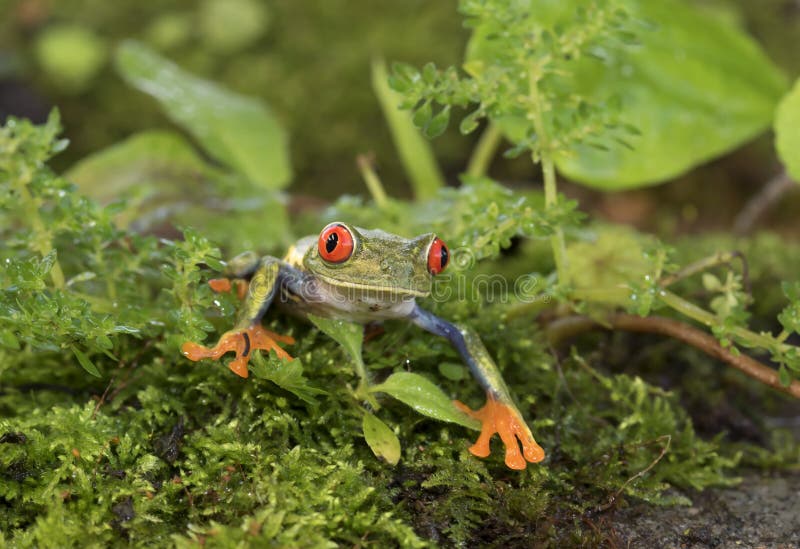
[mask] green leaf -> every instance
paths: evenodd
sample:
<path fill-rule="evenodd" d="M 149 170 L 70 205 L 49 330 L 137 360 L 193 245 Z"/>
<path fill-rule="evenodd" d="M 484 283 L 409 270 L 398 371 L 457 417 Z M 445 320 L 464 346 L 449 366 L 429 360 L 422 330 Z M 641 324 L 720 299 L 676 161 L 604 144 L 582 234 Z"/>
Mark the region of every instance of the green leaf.
<path fill-rule="evenodd" d="M 66 177 L 77 184 L 83 193 L 102 203 L 107 203 L 123 197 L 137 206 L 136 216 L 145 215 L 153 209 L 161 210 L 172 205 L 185 204 L 187 195 L 196 200 L 203 194 L 203 186 L 197 183 L 212 177 L 216 171 L 205 162 L 181 135 L 167 131 L 146 131 L 132 136 L 125 140 L 93 154 L 78 162 L 67 172 Z M 127 224 L 134 212 L 128 210 L 118 222 Z"/>
<path fill-rule="evenodd" d="M 448 105 L 431 118 L 430 122 L 426 126 L 424 132 L 425 136 L 431 139 L 439 136 L 445 131 L 449 123 L 450 115 L 450 106 Z"/>
<path fill-rule="evenodd" d="M 718 11 L 698 8 L 682 0 L 637 1 L 626 3 L 634 20 L 651 22 L 647 29 L 639 23 L 641 46 L 633 47 L 607 43 L 602 46 L 604 62 L 587 55 L 558 67 L 563 73 L 557 86 L 547 79 L 543 83 L 545 98 L 554 107 L 548 121 L 554 126 L 560 116 L 566 116 L 570 98 L 579 98 L 592 106 L 596 115 L 572 130 L 583 137 L 563 136 L 564 141 L 581 143 L 558 151 L 557 166 L 564 174 L 589 186 L 607 190 L 641 187 L 671 179 L 699 164 L 727 152 L 763 132 L 771 123 L 776 103 L 786 90 L 785 76 L 767 57 L 754 40 Z M 575 11 L 582 3 L 578 0 L 530 0 L 530 9 L 541 26 L 576 26 Z M 477 28 L 470 42 L 469 61 L 495 62 L 508 53 L 497 48 L 509 45 L 497 36 L 497 29 Z M 529 137 L 531 127 L 524 114 L 503 116 L 502 111 L 491 119 L 513 143 L 519 144 Z M 619 129 L 636 127 L 642 136 L 624 140 L 633 149 L 617 144 L 614 131 L 603 119 L 623 122 Z"/>
<path fill-rule="evenodd" d="M 386 393 L 407 405 L 423 415 L 439 420 L 455 423 L 476 430 L 480 430 L 480 422 L 471 418 L 456 408 L 448 397 L 441 389 L 421 375 L 407 372 L 399 372 L 393 374 L 382 383 L 371 388 L 370 392 L 381 392 Z"/>
<path fill-rule="evenodd" d="M 75 346 L 71 346 L 71 349 L 75 355 L 78 360 L 80 364 L 87 372 L 93 376 L 100 378 L 102 377 L 98 369 L 88 357 L 87 355 L 86 355 Z"/>
<path fill-rule="evenodd" d="M 234 93 L 184 71 L 173 63 L 161 57 L 142 44 L 127 40 L 117 49 L 116 68 L 130 84 L 159 100 L 170 118 L 187 129 L 207 150 L 210 154 L 240 172 L 254 183 L 269 189 L 283 188 L 289 183 L 291 176 L 290 160 L 286 135 L 269 108 L 255 99 Z"/>
<path fill-rule="evenodd" d="M 401 453 L 401 448 L 399 440 L 393 431 L 382 421 L 371 413 L 365 413 L 363 419 L 363 431 L 366 441 L 377 458 L 383 459 L 391 465 L 396 465 L 399 461 Z"/>
<path fill-rule="evenodd" d="M 800 79 L 798 79 L 793 88 L 783 99 L 777 108 L 775 122 L 776 148 L 788 174 L 796 181 L 800 181 Z"/>
<path fill-rule="evenodd" d="M 574 156 L 559 158 L 558 167 L 566 175 L 589 186 L 607 190 L 630 188 L 657 183 L 676 177 L 697 165 L 729 151 L 764 131 L 771 123 L 776 103 L 786 90 L 785 76 L 767 57 L 753 39 L 724 19 L 676 0 L 640 1 L 638 17 L 655 23 L 656 27 L 641 34 L 642 46 L 632 50 L 611 67 L 589 60 L 582 61 L 576 80 L 578 93 L 597 98 L 619 95 L 623 98 L 622 118 L 641 131 L 642 135 L 630 141 L 634 150 L 614 146 L 609 152 L 596 150 L 588 145 L 580 145 L 574 151 Z"/>
<path fill-rule="evenodd" d="M 185 138 L 175 132 L 156 130 L 152 130 L 135 134 L 124 140 L 88 156 L 78 162 L 66 173 L 66 177 L 78 184 L 83 193 L 99 201 L 104 202 L 114 199 L 132 190 L 145 186 L 159 189 L 165 185 L 174 186 L 182 182 L 187 183 L 205 176 L 214 171 L 195 151 Z M 189 191 L 188 185 L 185 191 Z"/>
<path fill-rule="evenodd" d="M 432 107 L 430 101 L 425 101 L 420 107 L 416 109 L 413 115 L 412 120 L 415 126 L 423 130 L 427 127 L 431 120 L 432 114 Z"/>
<path fill-rule="evenodd" d="M 362 356 L 363 328 L 361 324 L 339 320 L 320 317 L 309 313 L 308 318 L 319 329 L 343 346 L 354 362 L 358 374 L 362 381 L 367 381 L 367 375 Z"/>
<path fill-rule="evenodd" d="M 466 368 L 462 364 L 447 362 L 443 362 L 439 364 L 438 369 L 441 374 L 448 379 L 455 381 L 459 381 L 467 378 L 468 374 Z"/>
<path fill-rule="evenodd" d="M 791 332 L 800 333 L 800 282 L 788 283 L 790 282 L 782 282 L 783 291 L 790 302 L 778 316 L 778 320 L 786 331 Z"/>
<path fill-rule="evenodd" d="M 14 333 L 9 330 L 2 330 L 0 333 L 0 344 L 9 349 L 18 350 L 20 346 L 18 339 Z"/>
<path fill-rule="evenodd" d="M 310 385 L 303 373 L 302 362 L 298 359 L 290 360 L 280 360 L 272 352 L 267 360 L 262 353 L 255 353 L 252 360 L 251 371 L 256 378 L 268 380 L 288 391 L 309 404 L 314 405 L 318 404 L 316 396 L 327 394 L 326 391 Z"/>
<path fill-rule="evenodd" d="M 792 380 L 792 376 L 788 370 L 784 365 L 781 365 L 779 369 L 779 380 L 782 386 L 787 387 L 791 384 Z"/>
<path fill-rule="evenodd" d="M 343 346 L 352 357 L 360 359 L 363 339 L 363 326 L 356 323 L 321 317 L 314 315 L 309 315 L 309 318 L 320 330 Z"/>
<path fill-rule="evenodd" d="M 415 126 L 408 111 L 399 109 L 399 106 L 403 99 L 401 95 L 389 87 L 386 67 L 384 61 L 375 61 L 372 65 L 372 85 L 390 129 L 394 144 L 400 156 L 405 171 L 413 188 L 416 199 L 423 200 L 433 197 L 441 187 L 445 185 L 444 178 L 438 165 L 429 143 L 423 138 L 420 132 Z M 398 76 L 397 80 L 410 87 L 410 77 L 406 75 L 414 70 L 405 65 L 395 64 L 394 69 Z"/>

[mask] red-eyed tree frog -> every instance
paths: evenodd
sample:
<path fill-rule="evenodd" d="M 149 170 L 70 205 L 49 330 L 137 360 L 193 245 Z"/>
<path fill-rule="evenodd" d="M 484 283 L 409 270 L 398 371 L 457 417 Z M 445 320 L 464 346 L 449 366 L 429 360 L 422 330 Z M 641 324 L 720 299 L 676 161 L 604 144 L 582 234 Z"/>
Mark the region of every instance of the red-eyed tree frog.
<path fill-rule="evenodd" d="M 424 330 L 448 339 L 487 394 L 486 404 L 476 412 L 456 400 L 453 404 L 482 423 L 481 435 L 469 451 L 474 455 L 486 458 L 490 453 L 490 440 L 495 433 L 499 434 L 505 446 L 505 462 L 511 469 L 524 470 L 526 462 L 537 463 L 545 458 L 544 450 L 536 443 L 522 415 L 514 403 L 497 367 L 476 333 L 469 327 L 448 322 L 421 308 L 415 298 L 430 296 L 434 277 L 445 269 L 451 257 L 446 244 L 432 233 L 408 239 L 378 230 L 366 230 L 335 221 L 327 225 L 318 236 L 305 237 L 292 246 L 283 259 L 269 256 L 259 258 L 253 253 L 242 254 L 227 264 L 226 278 L 209 281 L 214 290 L 223 291 L 231 287 L 230 278 L 249 280 L 238 322 L 211 349 L 189 341 L 182 346 L 183 355 L 194 361 L 206 358 L 218 359 L 231 350 L 237 355 L 228 367 L 238 376 L 248 377 L 247 364 L 255 349 L 275 351 L 278 357 L 292 359 L 277 343 L 292 344 L 293 338 L 272 333 L 261 326 L 261 318 L 273 303 L 295 314 L 308 314 L 366 324 L 389 319 L 406 319 Z"/>

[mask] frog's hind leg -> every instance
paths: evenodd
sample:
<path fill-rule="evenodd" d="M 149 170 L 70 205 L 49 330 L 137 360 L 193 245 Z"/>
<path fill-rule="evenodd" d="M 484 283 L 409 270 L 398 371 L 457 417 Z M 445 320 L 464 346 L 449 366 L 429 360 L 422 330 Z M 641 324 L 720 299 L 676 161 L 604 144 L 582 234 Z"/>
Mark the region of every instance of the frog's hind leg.
<path fill-rule="evenodd" d="M 417 306 L 408 319 L 427 331 L 447 338 L 458 351 L 474 376 L 487 393 L 487 402 L 480 410 L 474 411 L 458 401 L 453 402 L 457 407 L 472 417 L 479 420 L 482 424 L 481 433 L 475 444 L 470 448 L 470 452 L 479 457 L 487 457 L 490 453 L 490 440 L 496 432 L 500 437 L 506 449 L 505 462 L 508 467 L 519 470 L 526 468 L 526 462 L 536 463 L 542 461 L 545 456 L 544 451 L 536 442 L 522 415 L 514 403 L 497 367 L 476 333 L 468 327 L 456 325 L 439 318 Z"/>
<path fill-rule="evenodd" d="M 182 347 L 182 353 L 191 360 L 195 361 L 207 358 L 218 359 L 231 350 L 237 355 L 229 365 L 232 371 L 243 378 L 248 376 L 247 365 L 254 349 L 275 351 L 279 358 L 292 359 L 276 342 L 290 344 L 295 342 L 293 338 L 276 334 L 262 327 L 260 321 L 272 302 L 280 285 L 282 269 L 286 268 L 276 257 L 264 257 L 260 262 L 252 277 L 237 323 L 233 330 L 225 333 L 214 347 L 207 347 L 187 341 Z"/>

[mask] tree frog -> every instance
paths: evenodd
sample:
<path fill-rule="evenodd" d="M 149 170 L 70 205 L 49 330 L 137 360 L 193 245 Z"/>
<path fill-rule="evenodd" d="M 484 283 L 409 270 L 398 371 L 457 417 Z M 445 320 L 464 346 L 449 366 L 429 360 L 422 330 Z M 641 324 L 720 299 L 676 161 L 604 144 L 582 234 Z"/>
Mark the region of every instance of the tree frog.
<path fill-rule="evenodd" d="M 300 315 L 310 314 L 365 324 L 391 319 L 404 319 L 427 331 L 449 340 L 487 394 L 486 404 L 476 412 L 456 400 L 453 404 L 482 423 L 481 434 L 469 451 L 475 456 L 486 457 L 490 454 L 490 439 L 497 432 L 505 446 L 505 463 L 510 468 L 520 470 L 526 468 L 526 462 L 536 463 L 545 459 L 544 451 L 536 442 L 510 395 L 497 367 L 476 333 L 469 327 L 451 323 L 428 312 L 416 303 L 416 298 L 430 295 L 434 277 L 445 269 L 450 259 L 449 247 L 433 233 L 408 239 L 378 230 L 367 230 L 339 222 L 327 224 L 318 236 L 305 237 L 292 246 L 283 259 L 246 253 L 236 257 L 226 267 L 226 278 L 209 281 L 213 290 L 224 291 L 231 288 L 230 278 L 249 280 L 238 321 L 232 330 L 223 334 L 216 345 L 210 348 L 188 341 L 182 347 L 182 354 L 194 362 L 205 358 L 219 359 L 226 352 L 235 351 L 236 357 L 228 366 L 235 374 L 246 378 L 248 361 L 255 349 L 275 351 L 280 358 L 292 359 L 277 343 L 293 344 L 293 338 L 272 333 L 261 326 L 261 318 L 274 301 L 281 308 Z"/>

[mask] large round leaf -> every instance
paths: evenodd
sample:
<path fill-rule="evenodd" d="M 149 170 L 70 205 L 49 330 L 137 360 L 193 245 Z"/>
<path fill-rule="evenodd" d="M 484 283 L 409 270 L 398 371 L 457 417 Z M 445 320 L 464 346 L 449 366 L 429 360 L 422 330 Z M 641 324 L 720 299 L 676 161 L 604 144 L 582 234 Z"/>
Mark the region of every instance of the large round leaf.
<path fill-rule="evenodd" d="M 783 99 L 778 108 L 775 122 L 776 148 L 790 176 L 796 181 L 800 181 L 800 80 L 798 80 L 790 93 Z"/>
<path fill-rule="evenodd" d="M 613 139 L 592 139 L 594 147 L 584 143 L 559 154 L 556 159 L 560 171 L 575 180 L 607 191 L 655 184 L 675 177 L 697 165 L 732 149 L 762 132 L 772 121 L 775 105 L 786 89 L 785 77 L 750 37 L 732 23 L 732 18 L 713 11 L 695 8 L 680 0 L 636 0 L 628 3 L 638 24 L 633 26 L 641 45 L 631 47 L 607 42 L 596 54 L 604 58 L 604 63 L 588 55 L 570 62 L 560 74 L 556 87 L 596 104 L 621 99 L 620 122 L 634 126 L 642 135 L 625 139 L 632 148 L 616 144 Z M 579 0 L 528 0 L 535 23 L 545 29 L 574 25 L 575 12 L 584 3 Z M 508 54 L 497 50 L 496 30 L 477 27 L 474 32 L 468 51 L 468 72 L 481 71 L 492 58 Z M 493 120 L 513 143 L 521 141 L 531 129 L 523 113 L 517 116 L 506 115 Z M 564 101 L 553 106 L 561 115 L 570 106 Z"/>
<path fill-rule="evenodd" d="M 786 79 L 751 38 L 724 18 L 691 7 L 678 0 L 639 1 L 639 17 L 653 23 L 653 28 L 640 33 L 641 47 L 629 52 L 610 67 L 583 62 L 581 73 L 577 75 L 580 89 L 593 97 L 620 96 L 623 100 L 622 118 L 639 129 L 641 137 L 632 139 L 633 150 L 615 146 L 608 151 L 599 150 L 583 145 L 576 148 L 574 155 L 559 159 L 558 167 L 566 175 L 585 184 L 607 190 L 629 188 L 658 183 L 677 176 L 695 166 L 730 150 L 759 134 L 770 125 L 776 103 L 786 90 Z"/>

